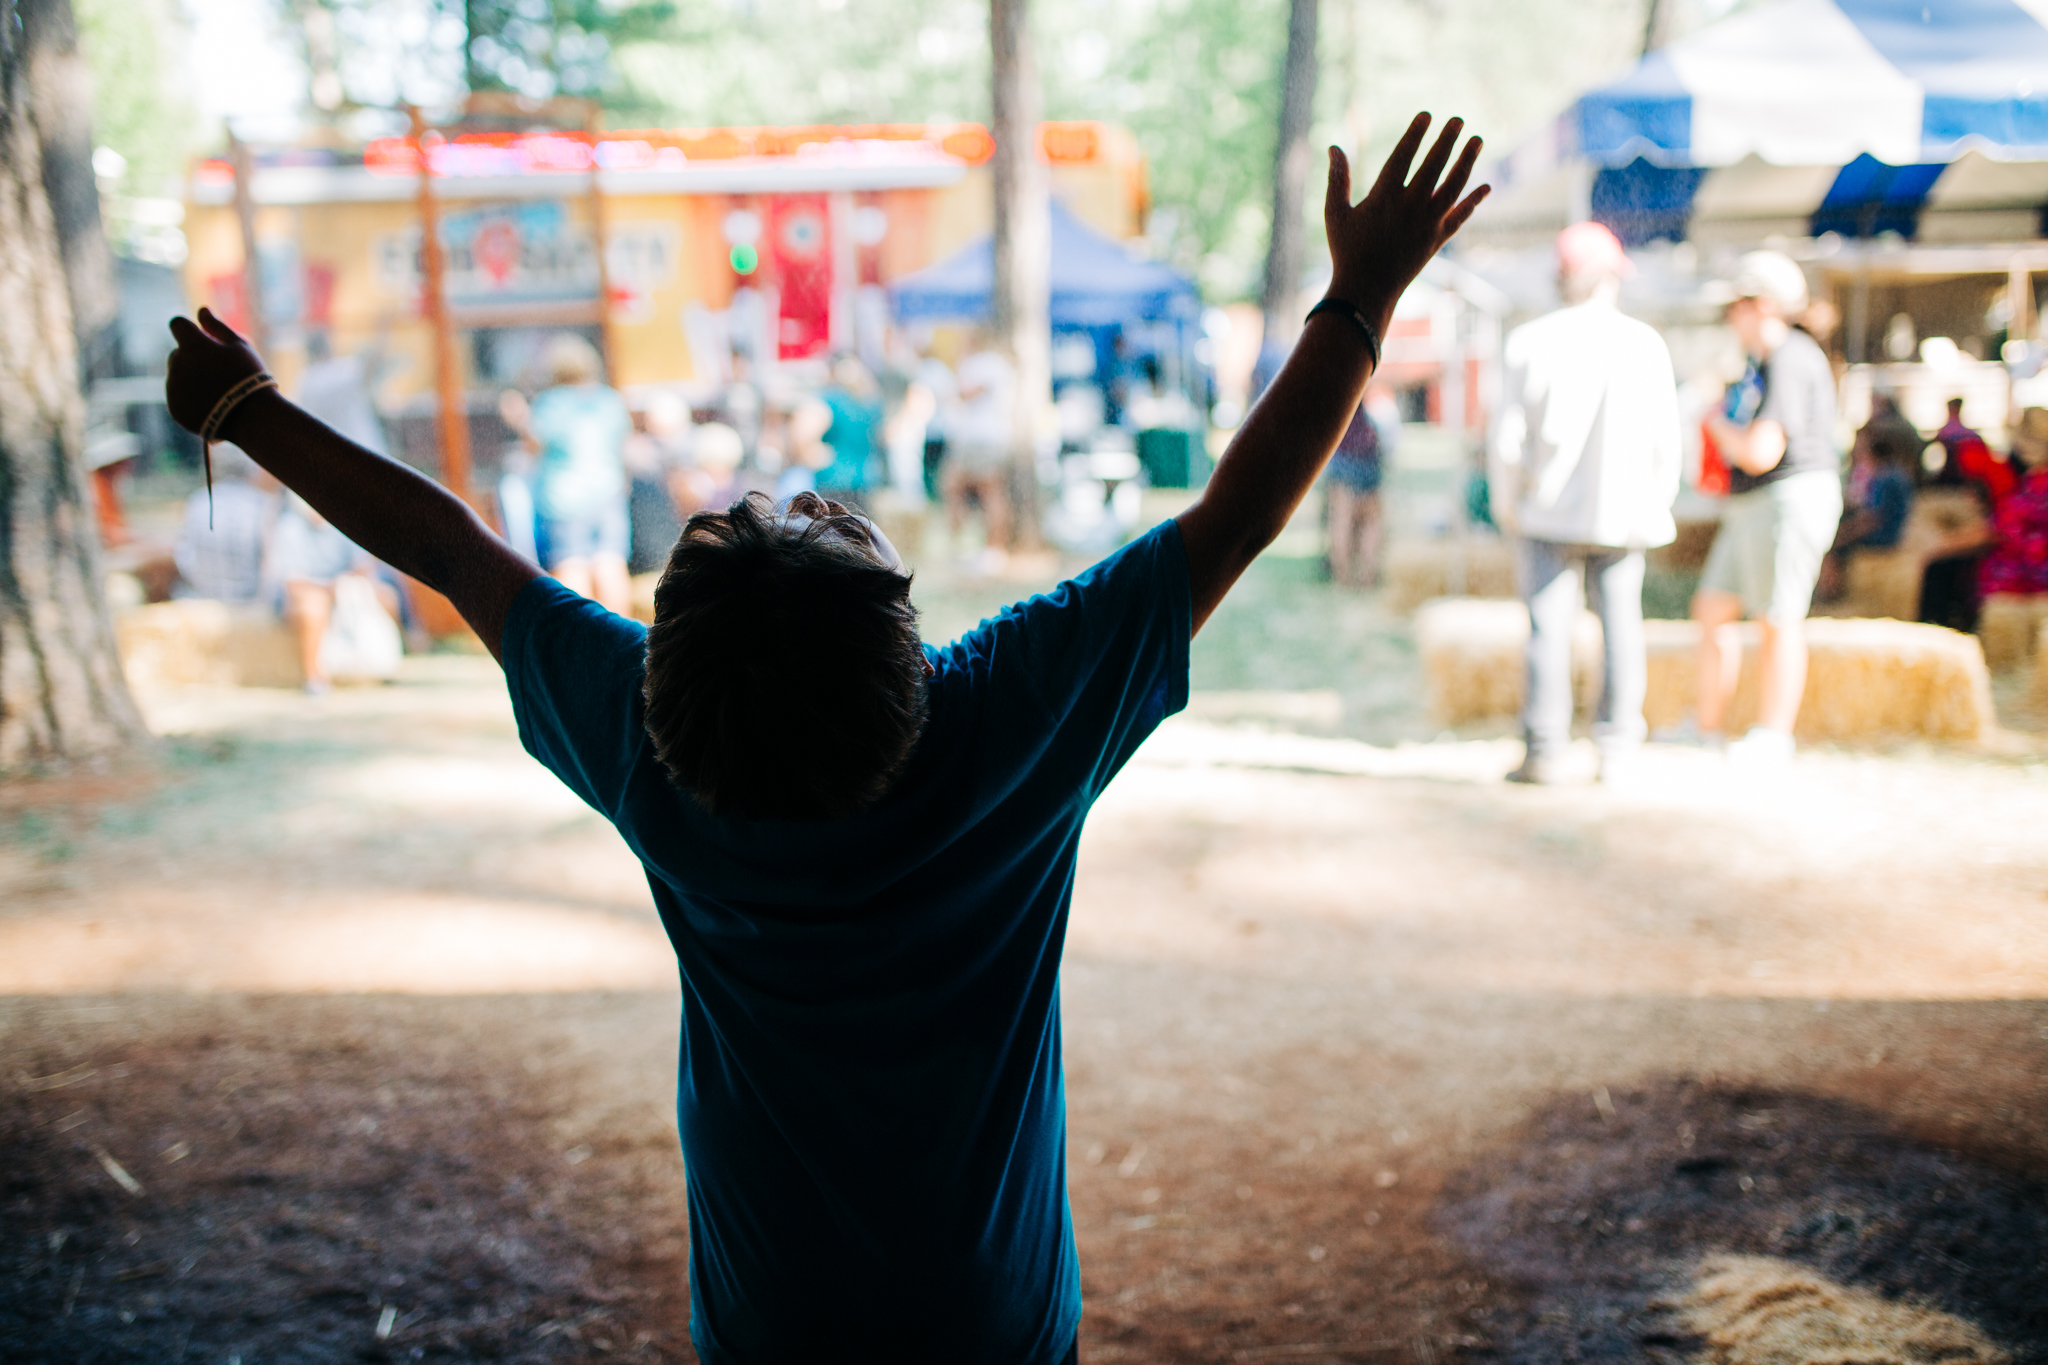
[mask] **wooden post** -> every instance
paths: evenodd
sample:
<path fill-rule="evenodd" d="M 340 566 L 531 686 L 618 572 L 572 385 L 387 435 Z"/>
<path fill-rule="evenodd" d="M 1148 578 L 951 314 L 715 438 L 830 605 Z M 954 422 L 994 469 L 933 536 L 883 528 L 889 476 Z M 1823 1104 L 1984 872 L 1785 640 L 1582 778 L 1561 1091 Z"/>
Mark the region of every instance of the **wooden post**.
<path fill-rule="evenodd" d="M 253 197 L 253 163 L 248 146 L 234 132 L 231 125 L 228 130 L 230 161 L 233 177 L 234 203 L 243 253 L 241 279 L 249 341 L 260 352 L 267 351 L 267 329 L 265 321 L 256 228 L 256 208 Z"/>
<path fill-rule="evenodd" d="M 1013 547 L 1033 552 L 1041 548 L 1040 493 L 1036 457 L 1036 435 L 1040 413 L 1050 404 L 1050 331 L 1049 308 L 1050 232 L 1048 187 L 1039 147 L 1041 99 L 1029 35 L 1029 0 L 990 0 L 992 67 L 992 132 L 995 144 L 991 167 L 994 195 L 992 331 L 1015 365 L 1016 385 L 1011 444 L 1014 500 Z"/>
<path fill-rule="evenodd" d="M 418 106 L 406 105 L 419 167 L 417 199 L 421 236 L 422 300 L 432 329 L 435 355 L 442 482 L 449 490 L 473 506 L 475 502 L 470 485 L 471 453 L 463 377 L 444 287 L 445 264 L 438 232 L 438 215 L 425 136 L 428 127 Z"/>
<path fill-rule="evenodd" d="M 588 194 L 597 271 L 600 342 L 606 382 L 617 385 L 616 360 L 608 259 L 608 235 L 605 200 L 603 195 L 598 157 L 600 108 L 595 101 L 590 101 L 586 110 L 585 129 L 590 140 L 592 159 Z"/>
<path fill-rule="evenodd" d="M 1317 42 L 1318 0 L 1291 0 L 1275 162 L 1273 211 L 1261 304 L 1266 347 L 1278 341 L 1283 351 L 1290 349 L 1301 327 L 1300 297 L 1305 235 L 1304 205 L 1313 157 L 1310 140 L 1317 72 Z"/>
<path fill-rule="evenodd" d="M 2033 288 L 2029 261 L 2023 256 L 2015 257 L 2010 267 L 2008 279 L 2008 298 L 2011 315 L 2007 331 L 2008 339 L 2030 343 L 2034 340 L 2035 324 Z"/>

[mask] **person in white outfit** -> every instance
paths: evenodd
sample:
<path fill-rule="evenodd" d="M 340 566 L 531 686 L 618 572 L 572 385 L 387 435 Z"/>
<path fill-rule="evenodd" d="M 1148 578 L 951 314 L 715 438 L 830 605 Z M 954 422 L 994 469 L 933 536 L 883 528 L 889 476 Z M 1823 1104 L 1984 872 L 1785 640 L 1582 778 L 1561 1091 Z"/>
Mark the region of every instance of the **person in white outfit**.
<path fill-rule="evenodd" d="M 1633 270 L 1620 243 L 1606 227 L 1588 221 L 1569 228 L 1558 238 L 1559 290 L 1565 306 L 1514 331 L 1505 343 L 1502 405 L 1488 454 L 1491 502 L 1502 528 L 1519 541 L 1521 584 L 1530 619 L 1524 711 L 1525 759 L 1509 779 L 1540 784 L 1561 780 L 1572 715 L 1571 632 L 1584 602 L 1599 614 L 1604 632 L 1604 682 L 1594 728 L 1603 781 L 1619 777 L 1647 734 L 1643 708 L 1647 674 L 1641 605 L 1645 548 L 1671 543 L 1676 533 L 1670 509 L 1678 491 L 1681 445 L 1675 382 L 1668 349 L 1655 329 L 1618 311 L 1620 282 Z"/>

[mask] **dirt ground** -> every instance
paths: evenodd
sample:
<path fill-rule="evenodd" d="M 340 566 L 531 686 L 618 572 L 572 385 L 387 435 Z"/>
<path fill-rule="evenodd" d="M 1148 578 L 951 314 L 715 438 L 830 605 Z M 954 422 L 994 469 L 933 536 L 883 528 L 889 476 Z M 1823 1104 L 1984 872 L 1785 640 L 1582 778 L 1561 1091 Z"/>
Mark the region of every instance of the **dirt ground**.
<path fill-rule="evenodd" d="M 1329 699 L 1269 660 L 1287 653 L 1257 594 L 1198 645 L 1196 705 L 1152 739 L 1098 807 L 1084 844 L 1064 981 L 1073 1204 L 1087 1300 L 1082 1359 L 1114 1362 L 1698 1360 L 1701 1350 L 1669 1308 L 1707 1254 L 1764 1253 L 1968 1318 L 2022 1362 L 2048 1362 L 2048 763 L 1932 750 L 1806 754 L 1785 776 L 1746 779 L 1700 752 L 1655 748 L 1631 789 L 1505 787 L 1516 746 L 1490 738 L 1432 738 L 1398 699 L 1405 645 L 1359 606 L 1305 635 L 1357 639 L 1388 683 Z M 523 755 L 488 659 L 413 659 L 399 684 L 326 696 L 185 689 L 144 698 L 164 745 L 156 763 L 0 787 L 0 1361 L 208 1362 L 688 1360 L 687 1229 L 674 1121 L 675 971 L 635 865 L 613 833 Z"/>

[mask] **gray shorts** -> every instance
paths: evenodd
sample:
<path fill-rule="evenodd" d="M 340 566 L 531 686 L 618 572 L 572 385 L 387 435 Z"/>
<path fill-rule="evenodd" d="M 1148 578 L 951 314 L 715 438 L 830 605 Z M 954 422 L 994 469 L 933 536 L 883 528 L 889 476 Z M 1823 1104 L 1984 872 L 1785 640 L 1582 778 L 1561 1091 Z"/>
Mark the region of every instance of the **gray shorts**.
<path fill-rule="evenodd" d="M 1782 624 L 1806 618 L 1823 559 L 1835 536 L 1842 515 L 1842 484 L 1833 472 L 1811 470 L 1726 499 L 1717 534 L 1701 577 L 1700 589 L 1739 597 L 1748 615 Z"/>
<path fill-rule="evenodd" d="M 983 477 L 1005 471 L 1010 463 L 1010 454 L 1006 445 L 1000 443 L 959 440 L 948 440 L 945 457 L 949 465 L 965 476 Z"/>

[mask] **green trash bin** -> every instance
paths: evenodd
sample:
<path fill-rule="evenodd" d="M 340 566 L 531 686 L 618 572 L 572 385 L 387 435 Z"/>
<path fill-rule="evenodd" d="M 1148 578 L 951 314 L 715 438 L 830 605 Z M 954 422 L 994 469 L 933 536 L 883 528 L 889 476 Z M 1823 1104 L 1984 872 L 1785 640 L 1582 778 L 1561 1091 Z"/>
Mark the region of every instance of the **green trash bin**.
<path fill-rule="evenodd" d="M 1153 428 L 1140 431 L 1136 438 L 1136 452 L 1151 486 L 1158 488 L 1189 488 L 1207 471 L 1197 464 L 1198 458 L 1206 462 L 1206 451 L 1199 454 L 1194 434 L 1186 430 Z"/>

